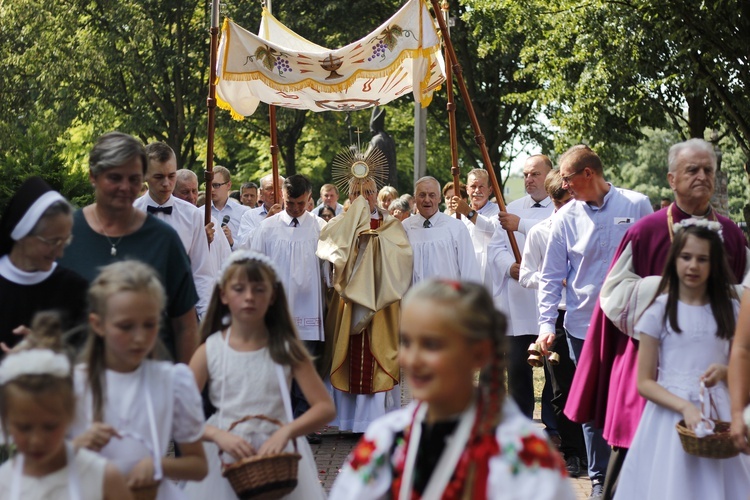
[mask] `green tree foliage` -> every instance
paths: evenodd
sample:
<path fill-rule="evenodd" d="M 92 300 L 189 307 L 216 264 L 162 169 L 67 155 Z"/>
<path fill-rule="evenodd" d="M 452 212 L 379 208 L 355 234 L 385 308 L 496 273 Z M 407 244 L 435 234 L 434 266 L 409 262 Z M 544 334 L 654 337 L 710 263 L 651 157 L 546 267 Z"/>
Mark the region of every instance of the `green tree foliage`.
<path fill-rule="evenodd" d="M 664 197 L 672 199 L 673 195 L 667 181 L 668 164 L 667 160 L 669 148 L 675 143 L 681 141 L 678 133 L 662 129 L 656 130 L 647 128 L 642 131 L 643 139 L 636 145 L 620 146 L 618 155 L 622 160 L 612 168 L 608 169 L 607 176 L 615 185 L 627 186 L 648 196 L 653 204 L 658 204 L 661 198 Z"/>
<path fill-rule="evenodd" d="M 734 137 L 746 155 L 750 155 L 750 102 L 747 92 L 749 81 L 747 68 L 750 61 L 746 34 L 750 31 L 750 4 L 742 0 L 721 0 L 698 2 L 683 0 L 534 0 L 523 2 L 501 1 L 501 9 L 515 18 L 517 29 L 528 36 L 523 52 L 524 74 L 534 76 L 544 88 L 532 97 L 547 105 L 547 112 L 563 133 L 558 136 L 558 148 L 577 142 L 586 142 L 614 158 L 618 144 L 633 144 L 644 137 L 641 132 L 645 127 L 675 129 L 684 137 L 703 137 L 707 127 L 718 128 L 723 124 Z"/>
<path fill-rule="evenodd" d="M 484 0 L 463 0 L 459 2 L 451 2 L 451 16 L 455 18 L 455 25 L 451 30 L 451 37 L 481 131 L 485 137 L 490 159 L 500 179 L 508 176 L 510 162 L 515 159 L 514 145 L 518 143 L 535 143 L 547 153 L 551 147 L 550 132 L 540 120 L 540 111 L 533 96 L 539 91 L 539 85 L 531 75 L 525 75 L 520 71 L 523 67 L 521 51 L 526 42 L 526 34 L 514 26 L 516 19 L 506 11 L 499 9 L 497 3 Z M 459 134 L 458 141 L 461 151 L 462 162 L 466 170 L 483 166 L 480 151 L 474 140 L 474 135 L 465 105 L 460 97 L 458 85 L 453 85 L 456 96 Z M 430 108 L 430 113 L 447 132 L 448 123 L 445 92 L 436 95 L 434 104 Z M 449 153 L 445 161 L 447 166 L 450 161 Z"/>
<path fill-rule="evenodd" d="M 179 166 L 191 167 L 197 159 L 197 143 L 204 141 L 206 83 L 208 78 L 207 7 L 206 0 L 150 0 L 113 2 L 106 0 L 65 0 L 65 4 L 78 16 L 77 39 L 67 47 L 75 64 L 75 77 L 70 83 L 77 93 L 91 101 L 90 112 L 96 113 L 102 104 L 112 109 L 117 116 L 119 129 L 140 137 L 144 142 L 159 140 L 168 143 L 177 153 Z"/>
<path fill-rule="evenodd" d="M 28 176 L 38 175 L 44 178 L 55 188 L 64 192 L 74 201 L 84 199 L 88 190 L 87 176 L 81 172 L 69 172 L 62 155 L 64 146 L 58 139 L 73 121 L 77 106 L 74 93 L 65 83 L 71 73 L 67 58 L 59 42 L 75 36 L 74 19 L 66 9 L 55 2 L 45 2 L 38 0 L 27 0 L 12 3 L 0 1 L 0 57 L 3 69 L 0 73 L 0 174 L 4 182 L 0 183 L 0 208 L 4 207 L 15 191 Z"/>
<path fill-rule="evenodd" d="M 697 3 L 686 0 L 527 0 L 455 0 L 450 5 L 457 20 L 451 35 L 491 158 L 502 180 L 519 146 L 533 144 L 553 155 L 575 142 L 585 141 L 601 152 L 615 179 L 654 192 L 660 174 L 649 171 L 660 163 L 648 155 L 665 154 L 660 143 L 703 134 L 709 127 L 720 131 L 730 180 L 745 180 L 739 165 L 750 155 L 747 34 L 750 30 L 750 1 L 716 0 Z M 6 181 L 0 188 L 0 204 L 30 173 L 39 173 L 82 203 L 91 195 L 86 182 L 86 155 L 97 135 L 115 128 L 147 140 L 164 140 L 178 152 L 180 165 L 199 170 L 205 160 L 209 0 L 12 0 L 0 0 L 0 33 L 0 59 L 3 63 L 0 84 L 0 168 Z M 278 0 L 273 3 L 278 17 L 293 30 L 321 46 L 339 47 L 357 39 L 376 28 L 403 4 L 403 0 L 353 0 L 346 2 L 313 2 L 309 0 Z M 281 172 L 308 174 L 316 185 L 330 180 L 330 165 L 335 154 L 351 143 L 345 114 L 278 110 L 278 120 Z M 217 109 L 215 162 L 229 167 L 243 180 L 270 172 L 268 108 L 262 105 L 254 116 L 238 123 Z M 386 129 L 396 140 L 400 185 L 405 192 L 413 181 L 413 103 L 408 96 L 387 106 Z M 429 109 L 427 173 L 448 181 L 450 156 L 444 86 Z M 460 163 L 464 172 L 482 162 L 457 89 Z M 262 13 L 258 2 L 225 2 L 222 14 L 255 32 Z M 351 127 L 362 129 L 361 143 L 369 143 L 369 110 L 350 114 Z M 730 185 L 730 193 L 744 192 Z"/>

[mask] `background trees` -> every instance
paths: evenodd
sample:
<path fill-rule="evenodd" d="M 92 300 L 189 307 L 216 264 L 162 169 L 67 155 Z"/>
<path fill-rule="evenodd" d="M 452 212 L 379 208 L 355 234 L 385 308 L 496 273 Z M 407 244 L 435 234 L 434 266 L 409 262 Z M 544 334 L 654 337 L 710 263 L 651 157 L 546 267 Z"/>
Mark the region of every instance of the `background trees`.
<path fill-rule="evenodd" d="M 602 153 L 615 181 L 659 198 L 664 193 L 663 172 L 668 144 L 692 136 L 709 137 L 709 130 L 715 130 L 724 155 L 722 169 L 729 174 L 732 215 L 738 218 L 745 194 L 744 164 L 750 157 L 750 55 L 746 35 L 750 30 L 750 2 L 737 0 L 579 0 L 454 0 L 450 5 L 456 21 L 451 33 L 499 179 L 506 179 L 515 155 L 524 147 L 554 155 L 576 142 L 586 142 Z M 28 174 L 40 173 L 74 200 L 83 201 L 89 196 L 85 158 L 96 136 L 113 128 L 132 133 L 145 141 L 164 140 L 177 151 L 180 165 L 200 171 L 205 159 L 209 0 L 56 0 L 0 0 L 0 56 L 4 70 L 0 75 L 0 170 L 6 181 L 0 185 L 0 206 Z M 360 128 L 362 144 L 369 143 L 369 111 L 346 114 L 280 110 L 278 115 L 281 171 L 306 173 L 317 186 L 329 180 L 332 157 L 350 143 L 350 130 Z M 403 2 L 399 0 L 357 0 L 319 3 L 308 0 L 275 0 L 275 14 L 296 32 L 323 46 L 341 46 L 363 36 L 389 17 Z M 226 165 L 242 179 L 257 178 L 270 170 L 267 111 L 262 106 L 254 116 L 236 123 L 224 111 L 217 111 L 216 163 Z M 408 97 L 388 105 L 387 129 L 397 142 L 400 186 L 411 186 L 413 154 L 413 106 Z M 449 151 L 444 93 L 439 93 L 428 110 L 428 173 L 448 181 Z M 481 162 L 459 97 L 460 159 L 464 172 Z M 258 3 L 228 1 L 222 13 L 254 31 L 261 20 Z"/>

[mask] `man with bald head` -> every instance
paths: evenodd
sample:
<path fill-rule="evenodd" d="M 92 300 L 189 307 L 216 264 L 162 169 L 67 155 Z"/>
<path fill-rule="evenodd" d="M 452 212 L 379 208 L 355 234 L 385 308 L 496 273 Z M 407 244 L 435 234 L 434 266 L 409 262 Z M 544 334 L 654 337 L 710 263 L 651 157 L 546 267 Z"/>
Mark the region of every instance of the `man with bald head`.
<path fill-rule="evenodd" d="M 604 494 L 610 496 L 621 465 L 633 438 L 645 404 L 637 389 L 637 367 L 638 339 L 633 328 L 644 309 L 651 303 L 662 272 L 670 245 L 674 224 L 688 218 L 704 218 L 720 222 L 723 227 L 723 237 L 727 255 L 736 283 L 741 282 L 747 264 L 745 236 L 735 223 L 715 212 L 709 203 L 714 190 L 716 158 L 712 145 L 701 139 L 691 139 L 672 146 L 669 151 L 667 179 L 674 194 L 674 203 L 638 221 L 625 234 L 613 258 L 613 264 L 602 287 L 599 303 L 594 309 L 565 412 L 573 420 L 579 422 L 593 421 L 597 427 L 603 428 L 603 436 L 613 448 Z"/>
<path fill-rule="evenodd" d="M 548 157 L 540 154 L 531 156 L 524 162 L 523 173 L 526 192 L 525 196 L 508 204 L 506 212 L 499 212 L 497 218 L 499 222 L 487 249 L 488 259 L 488 273 L 491 279 L 492 292 L 496 307 L 505 313 L 508 319 L 507 342 L 508 387 L 510 393 L 523 413 L 529 418 L 533 417 L 535 398 L 532 367 L 527 363 L 527 348 L 536 339 L 538 314 L 535 291 L 519 285 L 519 266 L 510 248 L 507 231 L 513 231 L 520 252 L 524 251 L 526 235 L 534 225 L 550 216 L 555 208 L 544 187 L 545 178 L 553 166 Z M 551 402 L 551 387 L 546 383 L 542 398 L 542 420 L 548 432 L 555 435 L 557 427 Z"/>
<path fill-rule="evenodd" d="M 433 177 L 427 176 L 419 179 L 415 184 L 415 201 L 418 213 L 404 221 L 403 225 L 412 247 L 414 256 L 413 276 L 412 283 L 414 284 L 429 278 L 469 281 L 479 283 L 483 282 L 479 266 L 468 230 L 462 222 L 440 212 L 441 190 L 439 182 Z"/>

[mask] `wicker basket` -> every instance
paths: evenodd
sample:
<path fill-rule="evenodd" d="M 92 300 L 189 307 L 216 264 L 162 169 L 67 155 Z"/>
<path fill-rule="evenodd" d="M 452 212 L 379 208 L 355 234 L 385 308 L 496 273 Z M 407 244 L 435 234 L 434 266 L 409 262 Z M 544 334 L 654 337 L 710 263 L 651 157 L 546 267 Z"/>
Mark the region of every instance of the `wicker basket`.
<path fill-rule="evenodd" d="M 130 492 L 133 500 L 155 500 L 157 496 L 159 487 L 160 485 L 161 477 L 154 477 L 158 480 L 153 486 L 130 488 Z M 131 438 L 141 443 L 149 452 L 152 456 L 154 461 L 160 460 L 158 454 L 154 452 L 152 444 L 140 435 L 131 431 L 121 431 L 120 434 L 121 438 Z"/>
<path fill-rule="evenodd" d="M 713 418 L 707 419 L 703 408 L 701 410 L 705 420 L 709 420 L 713 422 L 714 426 L 713 434 L 704 437 L 698 438 L 693 430 L 689 429 L 685 424 L 685 420 L 680 420 L 676 426 L 684 451 L 689 454 L 704 458 L 723 459 L 735 457 L 739 454 L 739 450 L 735 446 L 729 431 L 730 427 L 730 423 Z M 718 413 L 713 398 L 709 392 L 710 413 L 718 417 Z M 704 404 L 703 393 L 705 389 L 701 381 L 701 398 L 702 408 Z"/>
<path fill-rule="evenodd" d="M 138 488 L 131 488 L 130 490 L 133 500 L 154 500 L 156 499 L 159 487 L 159 482 L 155 485 L 150 487 Z"/>
<path fill-rule="evenodd" d="M 295 449 L 294 453 L 284 452 L 279 454 L 248 457 L 234 463 L 228 464 L 223 462 L 223 474 L 229 481 L 237 495 L 240 499 L 271 500 L 280 498 L 292 492 L 297 487 L 297 479 L 298 463 L 301 457 L 297 450 L 296 440 L 292 440 Z M 237 424 L 253 419 L 265 420 L 281 427 L 283 424 L 277 420 L 261 415 L 247 416 L 233 423 L 227 430 L 231 431 Z"/>

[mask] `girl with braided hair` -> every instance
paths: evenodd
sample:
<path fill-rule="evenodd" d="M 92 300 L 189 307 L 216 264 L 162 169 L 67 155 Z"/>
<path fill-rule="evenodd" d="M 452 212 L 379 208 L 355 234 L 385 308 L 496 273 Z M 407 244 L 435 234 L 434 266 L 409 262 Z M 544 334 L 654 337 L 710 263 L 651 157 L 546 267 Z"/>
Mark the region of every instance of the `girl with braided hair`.
<path fill-rule="evenodd" d="M 523 415 L 513 401 L 505 397 L 504 346 L 506 318 L 494 308 L 492 299 L 484 287 L 477 284 L 430 280 L 413 287 L 403 299 L 399 359 L 414 401 L 405 408 L 389 413 L 372 424 L 349 457 L 332 490 L 330 499 L 459 499 L 573 499 L 574 495 L 566 478 L 565 464 L 547 440 L 543 431 Z"/>

